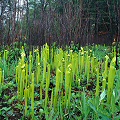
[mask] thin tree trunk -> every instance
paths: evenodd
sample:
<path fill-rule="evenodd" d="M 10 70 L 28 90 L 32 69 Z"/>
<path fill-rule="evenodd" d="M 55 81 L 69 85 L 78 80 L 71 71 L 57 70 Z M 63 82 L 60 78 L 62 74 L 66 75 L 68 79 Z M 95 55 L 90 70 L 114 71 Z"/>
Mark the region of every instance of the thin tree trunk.
<path fill-rule="evenodd" d="M 30 25 L 29 21 L 30 23 L 29 18 L 29 4 L 28 0 L 26 0 L 26 7 L 27 5 L 26 14 L 26 22 L 27 26 L 26 30 L 27 36 L 26 34 L 27 38 L 27 39 L 29 46 L 29 48 L 31 43 L 30 34 Z"/>
<path fill-rule="evenodd" d="M 107 0 L 108 11 L 109 15 L 110 27 L 110 41 L 111 39 L 110 43 L 112 43 L 113 37 L 113 31 L 112 28 L 113 30 L 112 25 L 112 20 L 111 16 L 110 5 L 111 1 L 109 0 Z"/>
<path fill-rule="evenodd" d="M 120 48 L 118 48 L 118 43 L 120 40 L 120 2 L 118 0 L 117 6 L 117 10 L 118 16 L 117 21 L 118 19 L 118 25 L 117 23 L 118 27 L 118 34 L 116 42 L 116 69 L 119 69 L 118 60 L 118 53 Z"/>
<path fill-rule="evenodd" d="M 3 42 L 3 34 L 2 36 L 3 28 L 3 22 L 2 24 L 3 18 L 2 19 L 3 11 L 3 5 L 1 1 L 0 4 L 0 9 L 1 13 L 0 14 L 0 37 L 1 39 L 0 44 L 4 43 Z"/>
<path fill-rule="evenodd" d="M 12 23 L 12 41 L 11 41 L 13 45 L 13 43 L 15 38 L 16 30 L 15 32 L 16 28 L 16 24 L 15 26 L 16 22 L 16 1 L 14 1 L 13 5 L 14 3 L 13 7 L 14 5 L 13 12 L 12 20 L 13 18 Z"/>

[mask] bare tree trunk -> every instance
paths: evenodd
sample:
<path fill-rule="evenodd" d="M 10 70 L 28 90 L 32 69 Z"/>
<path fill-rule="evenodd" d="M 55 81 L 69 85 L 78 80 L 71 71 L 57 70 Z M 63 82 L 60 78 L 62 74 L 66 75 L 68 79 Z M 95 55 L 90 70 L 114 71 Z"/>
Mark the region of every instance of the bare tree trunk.
<path fill-rule="evenodd" d="M 110 27 L 110 41 L 111 39 L 110 43 L 112 43 L 113 37 L 112 22 L 111 16 L 110 5 L 111 1 L 109 0 L 107 0 L 108 11 L 109 15 Z"/>
<path fill-rule="evenodd" d="M 96 2 L 96 11 L 95 24 L 95 36 L 94 43 L 97 43 L 98 41 L 98 24 L 99 18 L 98 14 L 99 14 L 98 6 L 98 2 Z"/>
<path fill-rule="evenodd" d="M 14 3 L 13 8 L 14 6 L 13 10 L 12 23 L 12 41 L 11 41 L 13 45 L 13 43 L 15 38 L 16 30 L 16 1 L 14 1 L 13 5 Z"/>
<path fill-rule="evenodd" d="M 119 50 L 120 48 L 118 48 L 118 42 L 120 42 L 120 2 L 118 0 L 117 7 L 118 19 L 117 17 L 118 23 L 117 22 L 118 27 L 118 32 L 117 30 L 118 34 L 116 42 L 116 69 L 119 69 L 118 60 L 119 55 L 118 57 Z"/>
<path fill-rule="evenodd" d="M 0 44 L 4 43 L 3 42 L 3 34 L 2 36 L 3 28 L 3 17 L 2 19 L 3 11 L 3 5 L 1 1 L 0 4 L 0 9 L 1 13 L 0 14 L 0 37 L 1 39 Z"/>
<path fill-rule="evenodd" d="M 28 0 L 26 0 L 26 7 L 27 5 L 26 14 L 26 23 L 27 25 L 26 32 L 27 36 L 26 34 L 27 37 L 27 40 L 30 47 L 31 42 L 30 35 L 30 27 L 29 14 L 29 4 Z"/>

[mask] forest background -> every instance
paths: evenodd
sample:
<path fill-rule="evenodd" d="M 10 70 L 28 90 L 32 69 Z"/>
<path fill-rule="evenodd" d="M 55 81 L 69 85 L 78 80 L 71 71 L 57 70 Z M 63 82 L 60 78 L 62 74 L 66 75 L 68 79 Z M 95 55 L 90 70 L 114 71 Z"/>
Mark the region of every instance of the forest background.
<path fill-rule="evenodd" d="M 75 44 L 79 42 L 79 45 L 100 44 L 106 44 L 108 45 L 112 43 L 115 38 L 116 41 L 120 41 L 120 1 L 118 0 L 0 0 L 0 41 L 1 45 L 11 44 L 17 41 L 25 42 L 29 44 L 30 45 L 42 45 L 46 43 L 51 44 L 55 42 L 61 46 L 62 45 L 67 44 L 69 45 L 72 40 Z"/>

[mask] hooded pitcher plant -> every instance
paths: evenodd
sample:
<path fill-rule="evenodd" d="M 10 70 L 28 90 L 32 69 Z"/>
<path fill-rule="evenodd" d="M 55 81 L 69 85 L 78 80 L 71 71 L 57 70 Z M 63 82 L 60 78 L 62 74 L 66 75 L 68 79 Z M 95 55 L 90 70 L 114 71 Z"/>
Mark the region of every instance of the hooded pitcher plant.
<path fill-rule="evenodd" d="M 25 117 L 27 115 L 28 109 L 28 89 L 26 88 L 24 89 L 24 93 L 25 105 Z"/>
<path fill-rule="evenodd" d="M 81 113 L 82 117 L 81 116 L 77 119 L 87 119 L 92 110 L 99 112 L 99 107 L 98 102 L 102 106 L 104 103 L 103 99 L 107 96 L 107 102 L 110 106 L 113 114 L 116 109 L 115 101 L 116 102 L 116 95 L 117 93 L 114 88 L 115 75 L 117 80 L 119 75 L 116 76 L 115 62 L 115 58 L 113 58 L 110 64 L 109 68 L 108 63 L 110 60 L 108 56 L 105 56 L 105 63 L 99 57 L 99 61 L 93 54 L 88 52 L 81 48 L 78 53 L 71 50 L 64 50 L 61 48 L 50 48 L 47 44 L 41 47 L 40 53 L 38 49 L 29 53 L 29 57 L 27 60 L 24 49 L 22 48 L 21 56 L 16 67 L 16 80 L 18 95 L 19 100 L 25 103 L 24 110 L 24 114 L 26 118 L 28 115 L 32 116 L 31 120 L 36 118 L 36 114 L 40 113 L 40 120 L 44 112 L 46 119 L 50 116 L 51 119 L 57 116 L 53 116 L 53 114 L 59 115 L 59 118 L 66 119 L 67 112 L 78 109 Z M 83 86 L 89 82 L 95 84 L 96 84 L 95 93 L 96 98 L 88 99 L 93 95 L 87 88 Z M 3 71 L 1 66 L 0 73 L 0 85 L 4 84 L 3 83 Z M 73 106 L 80 102 L 80 107 L 79 104 L 73 110 Z M 95 118 L 99 117 L 99 113 L 95 114 Z M 36 102 L 41 108 L 36 106 Z M 84 88 L 83 93 L 81 88 Z M 46 110 L 42 112 L 39 110 Z M 102 100 L 99 102 L 99 98 Z M 76 101 L 74 103 L 70 101 Z M 89 104 L 90 101 L 93 104 Z M 103 106 L 100 107 L 102 110 Z M 38 94 L 38 89 L 40 90 Z M 115 96 L 114 94 L 113 90 L 115 92 Z M 96 102 L 94 105 L 94 100 Z M 5 57 L 4 52 L 3 56 Z M 101 84 L 102 82 L 102 86 L 100 86 Z M 81 84 L 81 86 L 77 86 Z M 69 117 L 71 117 L 71 113 L 70 115 Z M 94 106 L 92 106 L 95 105 L 95 109 Z"/>
<path fill-rule="evenodd" d="M 70 101 L 71 93 L 71 89 L 72 75 L 72 64 L 69 64 L 67 67 L 65 75 L 65 98 L 66 108 L 70 106 Z"/>
<path fill-rule="evenodd" d="M 113 92 L 114 84 L 115 77 L 116 73 L 115 64 L 116 58 L 114 57 L 111 62 L 110 64 L 110 68 L 108 76 L 108 85 L 107 98 L 107 102 L 110 103 L 111 101 L 111 97 Z"/>
<path fill-rule="evenodd" d="M 45 98 L 45 109 L 47 107 L 48 101 L 48 94 L 50 81 L 50 64 L 47 65 L 47 70 L 48 68 L 46 75 L 47 73 L 46 78 L 46 85 Z"/>
<path fill-rule="evenodd" d="M 0 87 L 4 84 L 3 73 L 2 74 L 2 69 L 0 67 Z"/>
<path fill-rule="evenodd" d="M 106 57 L 105 64 L 105 69 L 103 74 L 103 78 L 106 79 L 108 75 L 108 62 L 109 58 L 106 54 L 105 59 Z"/>
<path fill-rule="evenodd" d="M 30 77 L 32 73 L 33 61 L 32 51 L 30 51 L 29 56 L 29 75 Z"/>
<path fill-rule="evenodd" d="M 58 96 L 60 89 L 61 76 L 61 72 L 59 68 L 57 68 L 56 73 L 56 85 L 55 89 L 54 102 L 54 106 L 56 109 L 57 106 Z"/>
<path fill-rule="evenodd" d="M 99 69 L 98 67 L 96 71 L 97 73 L 97 79 L 96 90 L 96 94 L 95 92 L 96 97 L 99 96 L 100 89 L 99 91 L 100 88 L 99 83 L 99 76 L 100 78 L 99 73 Z"/>
<path fill-rule="evenodd" d="M 34 116 L 34 73 L 32 73 L 32 78 L 31 91 L 31 113 L 33 119 Z"/>

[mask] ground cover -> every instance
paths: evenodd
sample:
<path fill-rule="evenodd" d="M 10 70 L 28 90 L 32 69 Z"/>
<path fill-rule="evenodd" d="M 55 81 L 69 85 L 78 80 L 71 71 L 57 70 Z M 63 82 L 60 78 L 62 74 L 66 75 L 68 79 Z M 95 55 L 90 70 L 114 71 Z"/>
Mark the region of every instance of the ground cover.
<path fill-rule="evenodd" d="M 19 119 L 24 120 L 40 120 L 38 119 L 45 120 L 43 119 L 50 120 L 85 120 L 119 120 L 120 118 L 120 69 L 116 69 L 116 51 L 115 47 L 95 45 L 96 46 L 91 46 L 81 47 L 79 50 L 76 46 L 68 47 L 63 50 L 62 48 L 54 46 L 50 47 L 46 44 L 40 48 L 34 47 L 29 51 L 27 44 L 20 47 L 16 45 L 13 47 L 7 47 L 1 51 L 0 62 L 0 119 L 17 120 Z M 120 55 L 118 52 L 118 66 L 120 67 Z"/>

